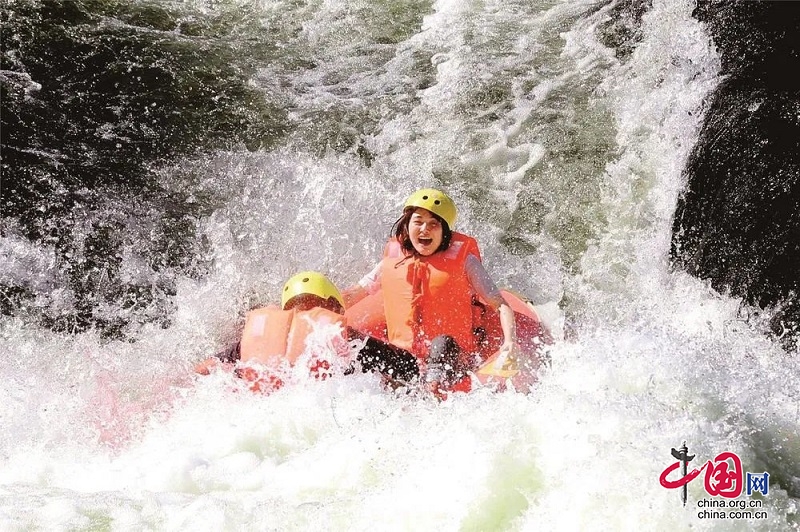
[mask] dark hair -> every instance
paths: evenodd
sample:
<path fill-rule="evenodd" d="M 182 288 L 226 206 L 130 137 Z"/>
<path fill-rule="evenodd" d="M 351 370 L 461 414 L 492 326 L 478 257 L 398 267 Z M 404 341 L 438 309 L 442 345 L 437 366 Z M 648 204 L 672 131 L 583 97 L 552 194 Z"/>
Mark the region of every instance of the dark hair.
<path fill-rule="evenodd" d="M 317 307 L 322 308 L 340 314 L 344 314 L 344 309 L 337 299 L 333 295 L 325 299 L 314 294 L 305 293 L 301 293 L 287 300 L 283 307 L 284 310 L 289 310 L 296 307 L 302 310 L 310 310 Z"/>
<path fill-rule="evenodd" d="M 393 225 L 391 231 L 391 235 L 395 237 L 400 244 L 402 249 L 409 254 L 417 255 L 417 251 L 414 248 L 408 233 L 408 228 L 410 220 L 416 209 L 421 207 L 408 206 L 404 209 L 403 214 Z M 434 217 L 439 221 L 442 227 L 442 242 L 435 252 L 443 251 L 449 248 L 452 237 L 452 232 L 445 220 L 435 213 L 428 211 Z"/>

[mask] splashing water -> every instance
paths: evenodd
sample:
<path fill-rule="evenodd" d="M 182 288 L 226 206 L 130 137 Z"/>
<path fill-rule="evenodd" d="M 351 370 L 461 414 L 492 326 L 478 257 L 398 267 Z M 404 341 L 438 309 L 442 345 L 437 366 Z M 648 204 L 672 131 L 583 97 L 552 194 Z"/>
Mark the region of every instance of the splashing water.
<path fill-rule="evenodd" d="M 256 151 L 229 149 L 165 164 L 156 174 L 164 190 L 184 192 L 187 202 L 205 202 L 194 235 L 206 243 L 192 252 L 205 264 L 199 273 L 150 268 L 146 215 L 109 196 L 105 210 L 136 234 L 122 248 L 120 274 L 143 285 L 169 286 L 166 322 L 136 314 L 125 338 L 109 338 L 100 331 L 54 332 L 26 314 L 0 318 L 4 364 L 0 370 L 0 523 L 5 530 L 159 530 L 472 530 L 785 529 L 798 527 L 800 370 L 797 360 L 762 335 L 741 302 L 712 291 L 705 283 L 668 268 L 670 227 L 685 161 L 701 126 L 704 100 L 718 83 L 719 60 L 702 26 L 691 18 L 692 2 L 656 1 L 640 20 L 640 40 L 627 57 L 617 53 L 601 40 L 616 7 L 585 2 L 271 2 L 196 4 L 209 13 L 251 13 L 285 51 L 260 69 L 251 83 L 285 105 L 290 128 L 278 146 Z M 271 395 L 257 396 L 222 372 L 196 378 L 191 366 L 235 338 L 247 308 L 276 301 L 282 282 L 297 270 L 324 270 L 341 287 L 354 283 L 375 264 L 404 198 L 418 186 L 446 188 L 460 208 L 457 228 L 478 238 L 488 270 L 497 283 L 532 297 L 559 339 L 532 394 L 477 392 L 439 403 L 431 398 L 384 389 L 376 375 L 360 374 L 286 386 Z M 678 492 L 660 487 L 658 478 L 683 440 L 700 463 L 725 450 L 739 454 L 747 472 L 770 472 L 770 492 L 763 499 L 767 519 L 700 519 L 694 502 L 682 508 Z M 72 306 L 76 297 L 52 246 L 35 245 L 10 228 L 0 238 L 3 283 L 24 283 L 48 313 Z M 118 317 L 124 307 L 112 298 L 93 311 Z M 690 502 L 706 497 L 698 480 L 688 485 Z"/>

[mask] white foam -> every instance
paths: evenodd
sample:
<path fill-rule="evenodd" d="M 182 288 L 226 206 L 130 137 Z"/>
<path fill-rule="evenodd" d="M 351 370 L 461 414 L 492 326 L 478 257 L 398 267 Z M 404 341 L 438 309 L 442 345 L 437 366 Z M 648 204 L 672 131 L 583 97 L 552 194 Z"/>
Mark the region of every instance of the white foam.
<path fill-rule="evenodd" d="M 439 1 L 420 17 L 420 28 L 378 63 L 360 34 L 336 33 L 362 24 L 343 2 L 328 2 L 285 14 L 300 27 L 295 51 L 327 42 L 325 68 L 298 73 L 290 82 L 309 89 L 293 100 L 298 121 L 329 105 L 370 109 L 396 84 L 418 101 L 386 104 L 386 113 L 365 143 L 375 157 L 367 168 L 354 153 L 311 154 L 294 140 L 268 153 L 224 153 L 210 157 L 196 187 L 212 194 L 222 205 L 199 227 L 213 254 L 212 270 L 203 278 L 178 278 L 170 327 L 144 326 L 133 343 L 104 340 L 97 333 L 56 334 L 14 318 L 0 317 L 0 337 L 5 363 L 0 368 L 0 528 L 155 530 L 226 529 L 385 529 L 560 530 L 782 528 L 798 506 L 784 488 L 800 461 L 797 433 L 798 364 L 742 319 L 740 302 L 710 290 L 706 284 L 667 267 L 670 220 L 682 183 L 680 173 L 702 119 L 703 99 L 717 82 L 718 61 L 688 2 L 655 1 L 643 22 L 643 40 L 623 63 L 593 33 L 609 11 L 579 17 L 590 5 L 582 2 L 548 4 Z M 276 301 L 282 281 L 299 269 L 318 269 L 345 287 L 371 269 L 409 191 L 432 184 L 447 188 L 459 204 L 458 228 L 477 235 L 494 279 L 532 297 L 560 339 L 532 395 L 480 391 L 438 403 L 427 397 L 387 392 L 374 375 L 341 376 L 321 382 L 299 380 L 269 396 L 256 396 L 223 371 L 203 378 L 191 375 L 191 365 L 232 341 L 248 307 Z M 740 454 L 746 470 L 775 472 L 765 506 L 770 518 L 759 522 L 699 520 L 696 508 L 681 507 L 679 493 L 658 486 L 658 476 L 673 460 L 669 451 L 685 440 L 701 462 L 725 450 Z M 49 264 L 53 253 L 8 235 L 0 241 L 11 274 L 46 292 L 61 282 Z M 552 156 L 585 141 L 612 152 L 602 164 Z M 418 55 L 427 56 L 435 73 L 432 86 L 417 93 L 410 82 Z M 141 282 L 143 270 L 134 245 L 124 258 L 124 274 Z M 484 89 L 507 90 L 499 102 L 484 104 L 477 95 Z M 508 252 L 508 233 L 529 245 L 525 253 Z M 541 202 L 542 216 L 517 220 L 533 201 Z M 699 479 L 688 486 L 691 502 L 706 497 Z M 264 6 L 267 19 L 291 7 L 274 3 Z M 339 68 L 345 81 L 325 77 Z M 335 96 L 350 84 L 355 94 Z"/>

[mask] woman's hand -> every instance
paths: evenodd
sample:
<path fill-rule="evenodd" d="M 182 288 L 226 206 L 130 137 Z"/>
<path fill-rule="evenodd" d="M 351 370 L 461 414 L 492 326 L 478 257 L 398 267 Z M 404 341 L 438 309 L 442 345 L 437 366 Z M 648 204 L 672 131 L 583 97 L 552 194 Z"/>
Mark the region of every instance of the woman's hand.
<path fill-rule="evenodd" d="M 498 309 L 500 318 L 501 326 L 503 332 L 504 340 L 498 351 L 499 353 L 498 360 L 501 360 L 504 367 L 512 363 L 515 370 L 522 354 L 516 338 L 515 318 L 514 313 L 510 306 L 503 300 Z"/>
<path fill-rule="evenodd" d="M 521 350 L 515 339 L 511 340 L 507 340 L 499 347 L 497 360 L 502 364 L 502 369 L 514 370 L 519 369 L 518 367 L 521 357 Z"/>
<path fill-rule="evenodd" d="M 349 308 L 357 303 L 362 300 L 369 295 L 368 291 L 363 287 L 357 284 L 356 285 L 349 287 L 341 292 L 346 308 Z"/>
<path fill-rule="evenodd" d="M 210 357 L 196 364 L 194 368 L 195 373 L 202 375 L 209 375 L 212 371 L 221 366 L 220 360 L 215 357 Z"/>

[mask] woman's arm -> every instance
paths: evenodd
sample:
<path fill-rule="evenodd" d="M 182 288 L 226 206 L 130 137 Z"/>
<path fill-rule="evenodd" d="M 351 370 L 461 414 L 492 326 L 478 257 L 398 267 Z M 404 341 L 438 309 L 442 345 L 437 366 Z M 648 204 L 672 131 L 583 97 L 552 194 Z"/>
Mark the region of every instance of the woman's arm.
<path fill-rule="evenodd" d="M 513 309 L 503 300 L 498 309 L 504 337 L 504 342 L 500 347 L 499 352 L 506 352 L 508 357 L 513 360 L 520 354 L 520 349 L 517 343 L 515 318 Z"/>
<path fill-rule="evenodd" d="M 344 300 L 346 308 L 349 308 L 365 298 L 368 294 L 367 289 L 363 287 L 359 284 L 356 284 L 342 291 L 342 296 Z"/>
<path fill-rule="evenodd" d="M 197 374 L 208 375 L 212 370 L 222 365 L 231 365 L 237 362 L 241 358 L 240 345 L 240 340 L 229 346 L 225 349 L 206 359 L 196 364 L 194 369 Z"/>
<path fill-rule="evenodd" d="M 519 353 L 519 347 L 517 343 L 515 318 L 513 310 L 508 304 L 495 284 L 486 271 L 479 259 L 473 255 L 468 255 L 466 262 L 466 272 L 473 288 L 479 297 L 489 304 L 493 309 L 498 311 L 504 338 L 504 341 L 500 348 L 500 352 L 504 352 L 515 358 Z"/>
<path fill-rule="evenodd" d="M 375 293 L 380 289 L 381 283 L 380 275 L 381 269 L 381 263 L 378 263 L 375 267 L 356 284 L 342 291 L 342 295 L 346 307 L 348 308 L 362 300 L 369 295 Z"/>

